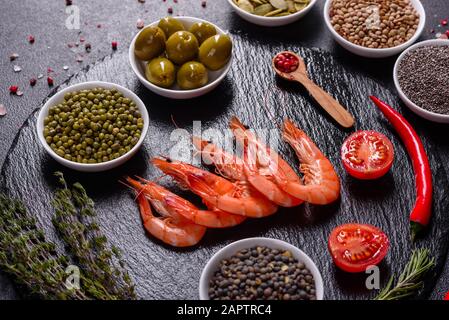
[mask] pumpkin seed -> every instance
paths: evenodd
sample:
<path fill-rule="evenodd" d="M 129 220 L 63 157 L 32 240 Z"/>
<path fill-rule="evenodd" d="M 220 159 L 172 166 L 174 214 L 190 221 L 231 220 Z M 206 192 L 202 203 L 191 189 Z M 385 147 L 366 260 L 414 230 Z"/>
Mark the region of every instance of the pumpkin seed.
<path fill-rule="evenodd" d="M 295 13 L 296 11 L 295 6 L 293 0 L 288 0 L 286 1 L 288 12 L 291 13 Z"/>
<path fill-rule="evenodd" d="M 263 16 L 270 12 L 274 10 L 273 6 L 272 5 L 268 3 L 269 4 L 263 4 L 259 6 L 257 6 L 254 10 L 254 14 L 258 15 Z"/>
<path fill-rule="evenodd" d="M 282 9 L 277 9 L 275 10 L 274 10 L 264 15 L 265 17 L 269 17 L 274 16 L 282 12 L 284 10 Z"/>
<path fill-rule="evenodd" d="M 237 5 L 242 9 L 250 13 L 253 13 L 254 11 L 254 7 L 249 0 L 238 0 Z"/>
<path fill-rule="evenodd" d="M 302 10 L 309 5 L 311 0 L 233 0 L 236 5 L 243 10 L 250 13 L 261 16 L 270 17 L 280 17 L 289 15 L 298 12 Z"/>
<path fill-rule="evenodd" d="M 275 8 L 278 9 L 286 10 L 287 8 L 287 4 L 285 0 L 270 0 L 271 5 Z"/>

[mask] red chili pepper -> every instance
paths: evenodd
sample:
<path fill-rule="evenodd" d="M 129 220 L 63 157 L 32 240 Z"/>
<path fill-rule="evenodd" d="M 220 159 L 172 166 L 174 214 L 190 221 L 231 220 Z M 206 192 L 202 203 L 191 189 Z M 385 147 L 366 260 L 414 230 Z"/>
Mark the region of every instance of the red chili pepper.
<path fill-rule="evenodd" d="M 448 291 L 444 299 L 445 300 L 449 300 L 449 291 Z"/>
<path fill-rule="evenodd" d="M 370 96 L 371 99 L 390 122 L 397 132 L 403 142 L 412 162 L 415 174 L 416 194 L 416 200 L 415 205 L 410 215 L 412 241 L 420 231 L 429 224 L 432 212 L 432 174 L 427 156 L 421 140 L 409 122 L 399 113 L 391 107 L 374 96 Z"/>

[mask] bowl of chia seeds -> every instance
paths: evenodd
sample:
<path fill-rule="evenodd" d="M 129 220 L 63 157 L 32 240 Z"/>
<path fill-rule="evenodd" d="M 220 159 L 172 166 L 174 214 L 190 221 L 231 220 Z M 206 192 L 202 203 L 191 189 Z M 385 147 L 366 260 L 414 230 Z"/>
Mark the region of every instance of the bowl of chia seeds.
<path fill-rule="evenodd" d="M 324 293 L 323 281 L 320 272 L 310 257 L 301 250 L 294 246 L 281 240 L 260 237 L 240 240 L 232 243 L 223 248 L 213 255 L 204 268 L 200 279 L 199 294 L 201 300 L 322 300 Z"/>
<path fill-rule="evenodd" d="M 441 123 L 449 123 L 449 87 L 447 83 L 447 77 L 449 73 L 449 41 L 446 40 L 436 39 L 421 42 L 409 48 L 400 55 L 395 64 L 393 73 L 394 83 L 400 97 L 404 104 L 412 110 L 416 114 L 428 120 Z"/>

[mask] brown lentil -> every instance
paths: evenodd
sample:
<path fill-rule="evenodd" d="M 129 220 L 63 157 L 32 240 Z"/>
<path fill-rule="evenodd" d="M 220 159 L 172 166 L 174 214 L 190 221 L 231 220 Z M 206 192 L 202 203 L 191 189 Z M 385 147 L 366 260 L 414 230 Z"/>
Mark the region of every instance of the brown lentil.
<path fill-rule="evenodd" d="M 415 33 L 418 27 L 419 21 L 419 15 L 409 0 L 333 0 L 331 4 L 329 14 L 332 26 L 343 37 L 354 44 L 370 48 L 388 48 L 397 46 L 409 40 Z M 378 11 L 373 8 L 377 7 Z"/>
<path fill-rule="evenodd" d="M 413 102 L 420 107 L 432 112 L 449 115 L 449 88 L 447 80 L 449 73 L 449 45 L 445 46 L 425 46 L 419 47 L 405 54 L 398 66 L 398 77 L 399 85 L 404 94 Z"/>
<path fill-rule="evenodd" d="M 264 247 L 255 247 L 247 249 L 243 249 L 231 257 L 221 261 L 217 271 L 214 274 L 210 281 L 209 288 L 209 296 L 211 300 L 316 300 L 316 295 L 315 282 L 310 270 L 307 269 L 304 264 L 293 257 L 290 251 L 281 250 Z"/>

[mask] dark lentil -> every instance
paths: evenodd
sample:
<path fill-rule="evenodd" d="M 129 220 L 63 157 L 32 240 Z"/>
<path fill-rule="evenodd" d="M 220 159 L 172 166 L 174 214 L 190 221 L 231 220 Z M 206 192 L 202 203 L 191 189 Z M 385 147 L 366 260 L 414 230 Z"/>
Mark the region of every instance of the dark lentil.
<path fill-rule="evenodd" d="M 213 300 L 316 300 L 315 282 L 310 272 L 303 263 L 297 261 L 292 255 L 290 251 L 286 251 L 264 247 L 252 247 L 254 248 L 244 249 L 238 252 L 233 256 L 220 262 L 218 269 L 214 274 L 209 283 L 209 297 Z"/>
<path fill-rule="evenodd" d="M 404 94 L 413 102 L 420 107 L 432 112 L 449 115 L 449 87 L 447 82 L 449 73 L 449 46 L 423 46 L 409 52 L 405 55 L 399 64 L 398 69 L 398 79 L 400 87 Z"/>

